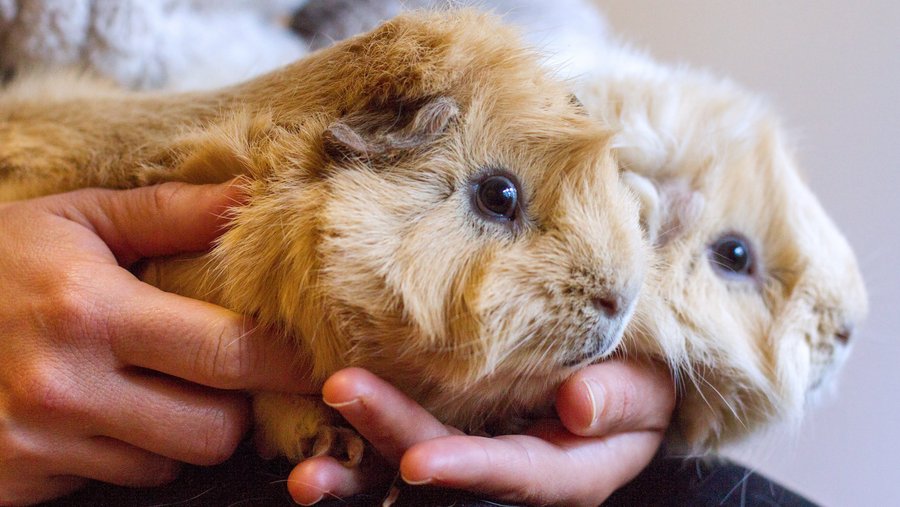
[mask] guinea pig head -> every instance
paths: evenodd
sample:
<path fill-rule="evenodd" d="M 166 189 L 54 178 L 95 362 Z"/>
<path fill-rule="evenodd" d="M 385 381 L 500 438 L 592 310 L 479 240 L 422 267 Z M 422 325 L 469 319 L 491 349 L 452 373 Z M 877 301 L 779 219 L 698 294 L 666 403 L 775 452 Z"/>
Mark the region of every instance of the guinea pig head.
<path fill-rule="evenodd" d="M 418 18 L 400 18 L 413 26 L 391 32 L 417 37 L 417 54 L 436 30 L 441 37 L 434 50 L 449 56 L 448 79 L 426 88 L 418 85 L 345 108 L 319 125 L 288 144 L 268 140 L 282 152 L 265 159 L 280 162 L 254 171 L 250 203 L 237 210 L 233 226 L 222 238 L 218 256 L 232 287 L 263 322 L 279 324 L 303 346 L 319 379 L 348 364 L 366 367 L 406 391 L 445 422 L 475 431 L 500 425 L 534 407 L 551 405 L 556 384 L 574 370 L 614 351 L 634 310 L 643 281 L 648 248 L 639 228 L 637 202 L 621 181 L 609 148 L 609 131 L 594 123 L 571 98 L 568 88 L 543 72 L 536 56 L 518 44 L 516 35 L 487 16 L 434 26 Z M 401 52 L 392 54 L 398 67 L 412 60 Z"/>
<path fill-rule="evenodd" d="M 638 297 L 646 257 L 638 226 L 636 205 L 617 180 L 616 166 L 603 146 L 606 135 L 585 124 L 583 131 L 553 125 L 567 113 L 564 104 L 555 113 L 529 114 L 522 111 L 539 110 L 541 93 L 518 96 L 499 84 L 486 95 L 477 95 L 461 100 L 459 116 L 437 141 L 397 156 L 383 167 L 371 158 L 339 161 L 329 178 L 330 194 L 321 216 L 322 283 L 350 328 L 352 360 L 404 386 L 434 390 L 429 409 L 464 414 L 457 405 L 461 391 L 493 400 L 483 408 L 497 409 L 495 404 L 531 404 L 566 374 L 611 352 L 617 345 Z M 454 421 L 471 429 L 472 421 Z M 470 400 L 462 405 L 469 408 L 480 404 Z M 427 103 L 419 114 L 434 106 Z"/>
<path fill-rule="evenodd" d="M 848 244 L 799 175 L 779 125 L 756 100 L 727 83 L 684 71 L 673 71 L 660 76 L 644 75 L 612 79 L 586 96 L 588 108 L 610 120 L 617 132 L 613 143 L 633 189 L 642 200 L 642 222 L 656 244 L 657 264 L 623 348 L 664 358 L 673 366 L 681 381 L 681 399 L 675 420 L 680 439 L 696 452 L 736 439 L 775 419 L 799 420 L 807 401 L 828 386 L 855 338 L 854 330 L 866 313 L 866 294 L 854 256 Z"/>

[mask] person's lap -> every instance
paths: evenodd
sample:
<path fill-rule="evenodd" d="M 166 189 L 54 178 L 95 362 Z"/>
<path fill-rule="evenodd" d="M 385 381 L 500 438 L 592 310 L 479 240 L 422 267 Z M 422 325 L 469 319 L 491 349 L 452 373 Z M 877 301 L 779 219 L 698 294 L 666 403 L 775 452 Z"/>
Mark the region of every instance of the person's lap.
<path fill-rule="evenodd" d="M 285 487 L 286 478 L 292 467 L 288 462 L 280 460 L 267 461 L 257 457 L 250 444 L 246 442 L 229 461 L 214 467 L 186 467 L 176 482 L 163 487 L 135 489 L 96 483 L 72 495 L 44 504 L 48 507 L 85 506 L 100 507 L 183 506 L 187 507 L 226 506 L 286 506 L 295 505 Z M 728 461 L 672 458 L 660 455 L 637 478 L 614 494 L 604 505 L 613 506 L 738 506 L 769 505 L 806 507 L 814 504 L 763 476 Z M 504 505 L 488 501 L 466 493 L 424 488 L 402 487 L 395 506 L 433 506 L 482 507 Z M 378 491 L 370 494 L 321 502 L 322 506 L 365 506 L 380 505 L 387 491 Z"/>

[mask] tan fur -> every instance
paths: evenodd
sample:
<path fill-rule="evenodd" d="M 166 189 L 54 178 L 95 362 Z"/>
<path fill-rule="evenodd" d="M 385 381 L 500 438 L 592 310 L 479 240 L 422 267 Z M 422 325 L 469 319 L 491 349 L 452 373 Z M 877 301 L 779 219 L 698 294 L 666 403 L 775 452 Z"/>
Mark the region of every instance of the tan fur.
<path fill-rule="evenodd" d="M 682 397 L 676 419 L 681 438 L 695 451 L 712 448 L 745 435 L 776 418 L 798 421 L 808 400 L 826 388 L 849 351 L 843 339 L 864 318 L 867 305 L 864 287 L 853 253 L 799 175 L 779 124 L 758 100 L 729 83 L 695 71 L 666 68 L 625 52 L 611 66 L 611 74 L 588 81 L 578 95 L 590 113 L 617 131 L 612 144 L 623 168 L 649 180 L 659 193 L 658 202 L 644 200 L 644 222 L 656 223 L 657 265 L 623 344 L 625 352 L 666 358 L 682 375 Z M 709 247 L 721 234 L 737 232 L 750 239 L 761 270 L 752 280 L 726 279 L 715 273 L 709 261 Z"/>
<path fill-rule="evenodd" d="M 348 363 L 367 367 L 404 389 L 445 421 L 473 431 L 502 428 L 503 422 L 547 408 L 557 381 L 592 358 L 591 347 L 613 345 L 629 314 L 601 325 L 585 300 L 604 291 L 633 297 L 646 265 L 650 270 L 621 352 L 663 359 L 679 374 L 683 393 L 676 420 L 681 439 L 695 451 L 737 438 L 778 417 L 798 418 L 807 400 L 826 387 L 849 349 L 835 337 L 857 325 L 866 312 L 866 296 L 851 250 L 799 177 L 778 123 L 756 100 L 730 84 L 693 72 L 639 63 L 590 82 L 579 94 L 589 112 L 616 132 L 612 139 L 568 102 L 565 89 L 545 76 L 508 30 L 470 13 L 397 20 L 369 35 L 336 46 L 275 74 L 215 94 L 166 96 L 128 94 L 84 80 L 32 80 L 19 83 L 0 97 L 0 197 L 9 200 L 87 186 L 128 187 L 162 181 L 216 182 L 244 174 L 252 199 L 235 213 L 234 226 L 209 255 L 197 259 L 152 263 L 145 277 L 163 288 L 213 301 L 253 315 L 298 344 L 298 358 L 321 379 Z M 257 409 L 264 443 L 296 459 L 322 450 L 330 442 L 357 445 L 334 427 L 333 413 L 308 399 L 259 395 Z M 512 231 L 473 217 L 464 189 L 477 170 L 492 165 L 503 166 L 522 179 L 530 219 L 522 231 Z M 724 280 L 709 266 L 709 244 L 725 232 L 740 232 L 750 239 L 763 268 L 754 280 Z M 643 226 L 657 248 L 649 258 L 637 235 L 635 202 L 616 181 L 607 149 L 610 143 L 642 207 Z M 571 354 L 587 349 L 581 362 Z"/>
<path fill-rule="evenodd" d="M 163 181 L 216 182 L 243 174 L 250 200 L 235 211 L 232 225 L 209 254 L 195 259 L 153 262 L 144 277 L 160 287 L 215 302 L 256 317 L 259 323 L 280 332 L 297 346 L 298 361 L 320 381 L 346 365 L 364 366 L 404 390 L 445 422 L 473 432 L 512 430 L 510 422 L 549 409 L 556 384 L 577 369 L 608 354 L 618 343 L 634 307 L 648 262 L 648 247 L 641 237 L 636 200 L 619 180 L 609 147 L 609 134 L 574 105 L 565 86 L 549 78 L 513 32 L 485 15 L 466 12 L 403 16 L 366 35 L 336 45 L 294 65 L 241 86 L 206 95 L 141 95 L 84 87 L 67 80 L 47 90 L 47 80 L 18 83 L 0 98 L 0 174 L 4 199 L 20 198 L 88 186 L 123 188 Z M 347 451 L 349 463 L 359 458 L 352 438 L 334 428 L 334 415 L 313 398 L 258 395 L 256 405 L 262 442 L 297 460 L 314 453 Z M 506 170 L 521 182 L 522 219 L 512 226 L 479 218 L 473 209 L 470 187 L 483 171 Z M 596 301 L 618 299 L 619 311 L 607 317 Z"/>

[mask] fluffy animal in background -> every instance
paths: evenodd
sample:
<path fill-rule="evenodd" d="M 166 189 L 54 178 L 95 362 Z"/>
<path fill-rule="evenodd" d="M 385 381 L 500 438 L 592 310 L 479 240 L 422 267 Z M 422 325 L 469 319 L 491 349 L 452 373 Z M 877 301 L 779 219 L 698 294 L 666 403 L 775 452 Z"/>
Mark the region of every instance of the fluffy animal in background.
<path fill-rule="evenodd" d="M 236 83 L 292 62 L 313 50 L 370 29 L 410 7 L 443 7 L 473 3 L 439 0 L 174 0 L 143 1 L 137 0 L 0 0 L 0 76 L 11 77 L 17 73 L 30 74 L 36 70 L 65 68 L 103 77 L 128 88 L 143 90 L 160 89 L 178 91 L 211 89 Z M 528 37 L 548 55 L 550 65 L 570 76 L 578 75 L 593 66 L 594 46 L 606 33 L 605 22 L 586 0 L 557 0 L 549 10 L 543 0 L 492 0 L 481 3 L 506 14 L 507 20 L 536 29 Z"/>
<path fill-rule="evenodd" d="M 634 187 L 647 189 L 643 221 L 654 231 L 658 278 L 643 295 L 634 322 L 626 333 L 623 350 L 666 358 L 680 375 L 683 385 L 675 422 L 680 436 L 695 452 L 738 439 L 777 419 L 799 422 L 808 403 L 831 386 L 849 351 L 853 332 L 867 314 L 867 296 L 853 251 L 802 179 L 779 121 L 760 100 L 726 81 L 694 70 L 661 66 L 627 50 L 606 53 L 609 74 L 598 73 L 579 85 L 579 96 L 590 114 L 615 131 L 612 143 L 621 167 L 632 175 Z"/>
<path fill-rule="evenodd" d="M 846 358 L 853 330 L 866 315 L 866 294 L 856 261 L 848 244 L 802 180 L 778 120 L 758 98 L 727 81 L 697 70 L 660 64 L 611 37 L 598 10 L 589 1 L 571 0 L 559 2 L 487 0 L 478 3 L 523 26 L 530 43 L 552 52 L 545 57 L 561 75 L 568 76 L 588 112 L 614 131 L 612 146 L 627 179 L 644 202 L 643 221 L 655 244 L 656 264 L 620 351 L 625 355 L 646 355 L 667 362 L 680 381 L 681 399 L 675 418 L 673 440 L 698 453 L 740 438 L 775 420 L 799 421 L 809 400 L 833 385 L 834 374 Z M 436 7 L 442 2 L 431 0 L 375 2 L 310 0 L 292 22 L 314 47 L 318 41 L 338 40 L 386 13 L 393 14 L 407 7 Z"/>
<path fill-rule="evenodd" d="M 335 45 L 286 68 L 239 86 L 210 93 L 140 94 L 45 77 L 16 82 L 0 96 L 0 193 L 8 200 L 90 186 L 122 188 L 165 181 L 218 182 L 242 175 L 250 200 L 233 210 L 233 223 L 210 253 L 199 258 L 153 261 L 142 277 L 163 289 L 221 304 L 281 332 L 296 345 L 298 364 L 320 381 L 347 365 L 363 366 L 405 391 L 444 422 L 471 432 L 506 432 L 552 408 L 556 386 L 573 372 L 614 352 L 634 310 L 649 261 L 636 198 L 624 185 L 609 150 L 609 132 L 588 117 L 564 84 L 549 77 L 514 32 L 488 16 L 466 11 L 399 17 L 368 34 Z M 294 460 L 328 452 L 356 464 L 363 444 L 318 397 L 259 394 L 255 398 L 259 439 Z"/>
<path fill-rule="evenodd" d="M 288 29 L 286 21 L 294 11 L 304 4 L 302 0 L 0 0 L 0 71 L 8 77 L 16 73 L 29 73 L 39 69 L 66 67 L 105 77 L 129 88 L 183 90 L 212 88 L 238 82 L 292 62 L 307 53 L 306 44 Z"/>
<path fill-rule="evenodd" d="M 594 70 L 597 64 L 597 47 L 607 40 L 609 33 L 606 21 L 590 0 L 460 0 L 308 0 L 295 13 L 291 22 L 292 29 L 313 49 L 325 47 L 334 42 L 370 29 L 379 23 L 408 10 L 441 10 L 453 6 L 469 5 L 501 15 L 506 22 L 522 27 L 529 43 L 541 52 L 543 63 L 559 77 L 572 78 Z"/>

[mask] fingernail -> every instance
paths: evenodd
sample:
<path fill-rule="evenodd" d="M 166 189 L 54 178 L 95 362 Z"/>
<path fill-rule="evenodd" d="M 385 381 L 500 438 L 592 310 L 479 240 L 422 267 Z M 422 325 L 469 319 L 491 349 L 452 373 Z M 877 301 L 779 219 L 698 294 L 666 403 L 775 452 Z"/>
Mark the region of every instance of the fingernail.
<path fill-rule="evenodd" d="M 434 479 L 432 477 L 428 477 L 424 479 L 418 480 L 410 480 L 401 474 L 401 478 L 406 484 L 414 486 L 426 485 L 432 483 Z"/>
<path fill-rule="evenodd" d="M 304 506 L 310 506 L 318 503 L 321 502 L 324 497 L 324 493 L 314 500 L 309 503 L 305 503 L 297 500 L 295 498 L 294 501 L 298 504 Z"/>
<path fill-rule="evenodd" d="M 599 403 L 602 403 L 603 399 L 603 387 L 593 382 L 586 380 L 582 380 L 581 383 L 583 384 L 590 406 L 590 420 L 588 426 L 584 429 L 592 429 L 598 424 L 600 411 L 599 410 Z"/>
<path fill-rule="evenodd" d="M 348 406 L 358 403 L 361 400 L 358 398 L 353 398 L 350 400 L 342 402 L 330 402 L 323 397 L 323 402 L 328 406 L 335 409 L 339 409 Z"/>

